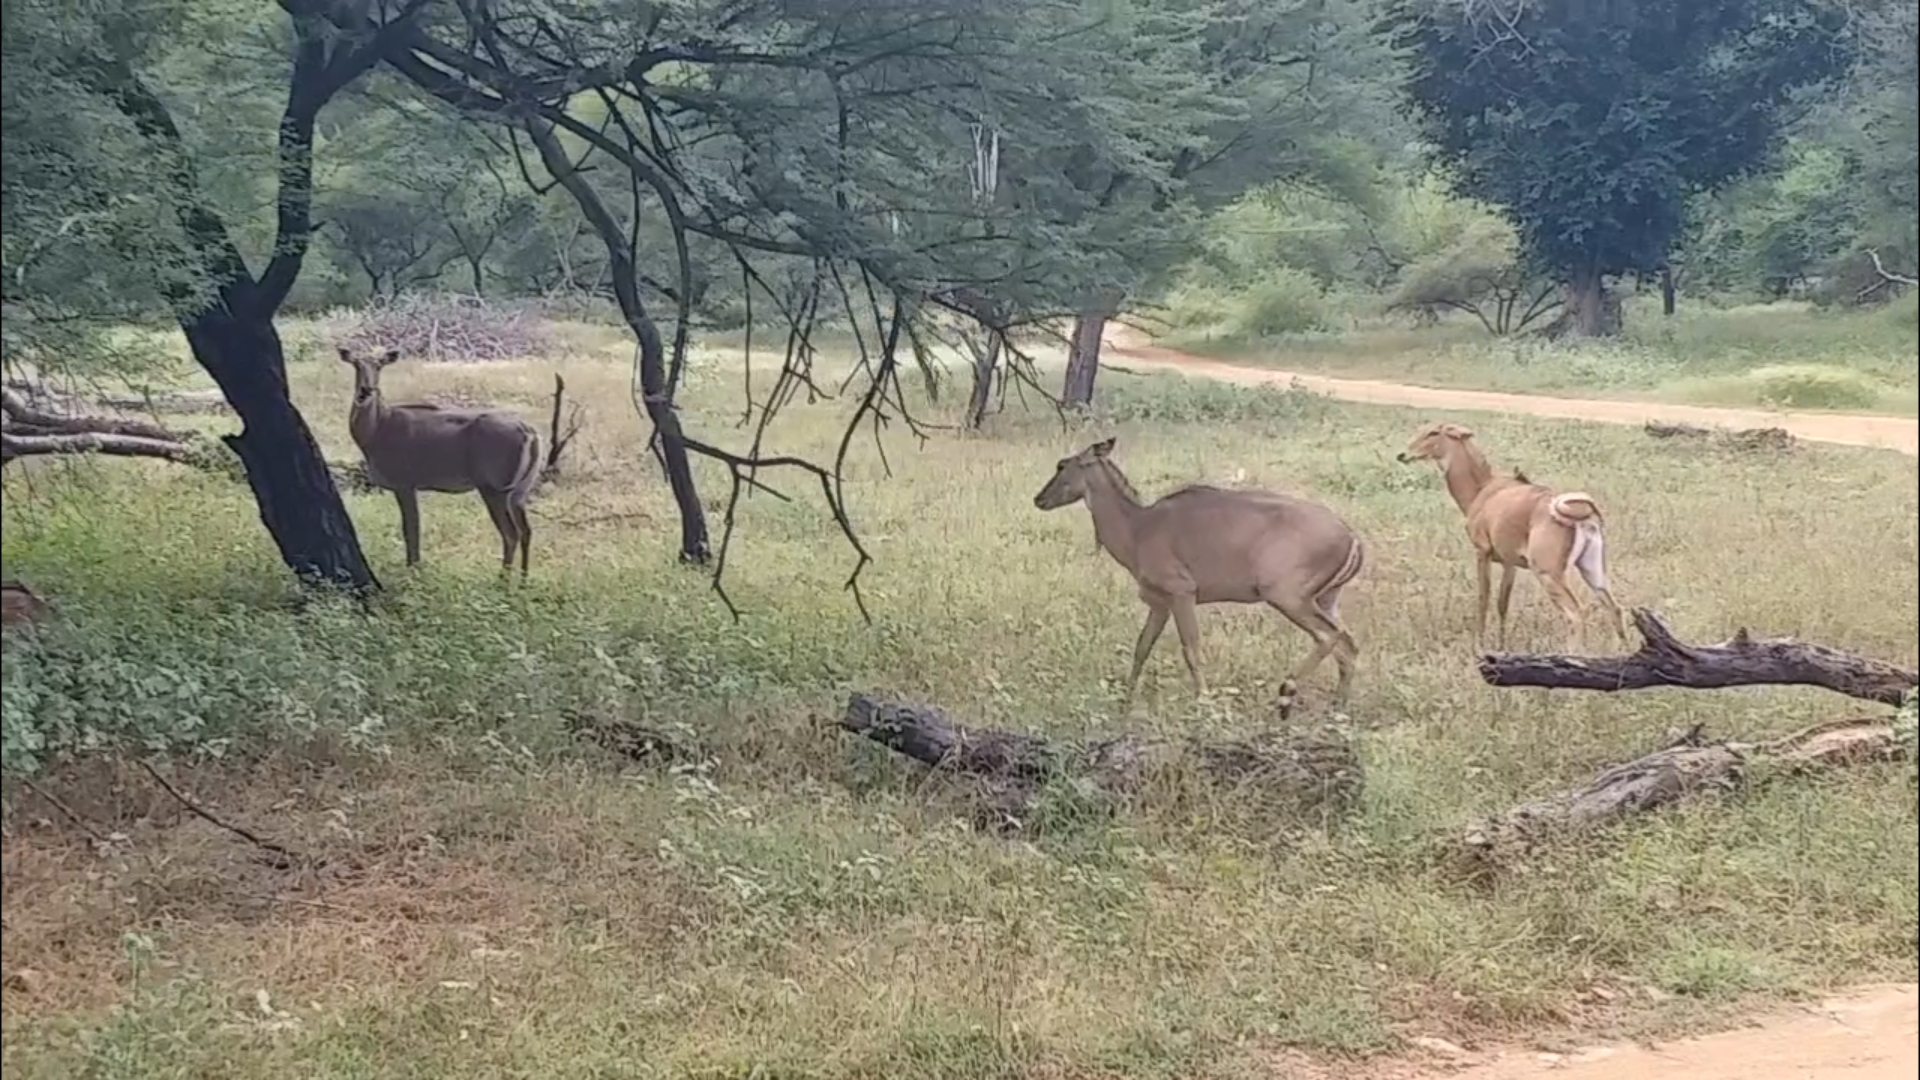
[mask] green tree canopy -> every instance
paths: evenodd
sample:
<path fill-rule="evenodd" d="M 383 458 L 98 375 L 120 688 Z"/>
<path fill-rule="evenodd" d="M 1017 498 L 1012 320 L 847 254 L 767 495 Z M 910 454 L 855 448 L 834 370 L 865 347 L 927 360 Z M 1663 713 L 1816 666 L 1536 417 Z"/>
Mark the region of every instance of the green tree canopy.
<path fill-rule="evenodd" d="M 1720 187 L 1767 163 L 1795 92 L 1846 72 L 1849 63 L 1845 12 L 1820 0 L 1618 0 L 1566 3 L 1547 0 L 1391 0 L 1385 31 L 1411 58 L 1406 90 L 1439 157 L 1459 179 L 1462 192 L 1501 207 L 1513 219 L 1526 254 L 1562 277 L 1569 287 L 1569 329 L 1598 335 L 1618 329 L 1601 284 L 1604 276 L 1652 269 L 1665 259 L 1682 228 L 1688 196 Z"/>

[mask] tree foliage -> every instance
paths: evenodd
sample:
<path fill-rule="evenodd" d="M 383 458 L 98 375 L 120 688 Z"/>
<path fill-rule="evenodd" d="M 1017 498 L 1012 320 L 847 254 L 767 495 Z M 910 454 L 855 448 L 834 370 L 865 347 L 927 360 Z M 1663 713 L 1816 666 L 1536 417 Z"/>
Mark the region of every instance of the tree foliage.
<path fill-rule="evenodd" d="M 1602 276 L 1653 270 L 1666 259 L 1683 227 L 1688 196 L 1722 187 L 1766 164 L 1796 91 L 1843 75 L 1850 60 L 1844 10 L 1817 0 L 1638 0 L 1630 3 L 1562 4 L 1538 0 L 1392 0 L 1385 24 L 1392 41 L 1410 54 L 1408 94 L 1440 158 L 1458 178 L 1462 192 L 1500 207 L 1513 219 L 1526 254 L 1565 278 L 1574 293 L 1577 330 L 1605 333 L 1598 304 Z"/>

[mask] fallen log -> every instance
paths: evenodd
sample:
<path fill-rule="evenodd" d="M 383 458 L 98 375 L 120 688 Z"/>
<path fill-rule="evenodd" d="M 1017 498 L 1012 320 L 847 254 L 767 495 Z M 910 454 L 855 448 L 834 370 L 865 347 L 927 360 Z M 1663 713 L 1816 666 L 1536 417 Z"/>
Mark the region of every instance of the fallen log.
<path fill-rule="evenodd" d="M 27 584 L 16 579 L 0 580 L 0 626 L 31 626 L 51 616 L 53 612 L 52 605 Z"/>
<path fill-rule="evenodd" d="M 1318 824 L 1343 814 L 1357 802 L 1365 777 L 1352 741 L 1340 734 L 1295 732 L 1218 741 L 1153 739 L 1135 734 L 1068 744 L 1033 735 L 961 724 L 937 707 L 855 693 L 837 726 L 949 775 L 967 778 L 974 786 L 976 823 L 1003 829 L 1021 829 L 1048 787 L 1061 782 L 1090 786 L 1111 807 L 1124 804 L 1160 780 L 1192 775 L 1213 788 L 1230 788 L 1265 813 L 1303 824 Z"/>
<path fill-rule="evenodd" d="M 1649 437 L 1661 439 L 1701 439 L 1736 450 L 1790 450 L 1797 444 L 1794 436 L 1784 428 L 1772 427 L 1737 429 L 1712 428 L 1684 423 L 1664 423 L 1648 421 L 1643 429 Z"/>
<path fill-rule="evenodd" d="M 1891 717 L 1841 719 L 1810 727 L 1781 738 L 1760 742 L 1707 742 L 1698 726 L 1663 748 L 1604 771 L 1584 785 L 1542 796 L 1498 815 L 1473 822 L 1457 840 L 1457 853 L 1475 869 L 1508 864 L 1545 840 L 1592 832 L 1636 814 L 1675 804 L 1705 792 L 1734 790 L 1746 782 L 1757 764 L 1796 773 L 1876 761 L 1896 761 L 1908 756 L 1908 746 L 1899 739 Z"/>
<path fill-rule="evenodd" d="M 204 455 L 193 439 L 144 420 L 73 413 L 57 413 L 33 404 L 25 394 L 12 387 L 0 388 L 0 466 L 19 458 L 44 455 L 95 454 L 157 458 L 185 464 L 198 464 Z"/>
<path fill-rule="evenodd" d="M 1864 700 L 1896 707 L 1920 685 L 1920 673 L 1890 663 L 1791 638 L 1753 639 L 1744 627 L 1725 643 L 1695 646 L 1681 642 L 1655 612 L 1642 608 L 1633 610 L 1633 620 L 1644 643 L 1631 655 L 1592 657 L 1557 654 L 1483 654 L 1478 663 L 1479 674 L 1488 684 L 1499 687 L 1545 687 L 1609 692 L 1657 687 L 1711 689 L 1758 685 L 1812 685 Z"/>

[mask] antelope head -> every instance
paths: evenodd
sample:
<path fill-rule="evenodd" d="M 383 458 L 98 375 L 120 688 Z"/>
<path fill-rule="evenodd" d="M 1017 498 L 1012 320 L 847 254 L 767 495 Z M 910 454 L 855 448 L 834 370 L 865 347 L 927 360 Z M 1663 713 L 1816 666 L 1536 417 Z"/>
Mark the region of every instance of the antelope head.
<path fill-rule="evenodd" d="M 1407 464 L 1430 460 L 1443 463 L 1450 457 L 1456 446 L 1463 444 L 1472 438 L 1474 432 L 1454 423 L 1440 422 L 1425 428 L 1412 439 L 1405 450 L 1398 454 L 1396 460 L 1403 464 Z"/>
<path fill-rule="evenodd" d="M 1105 462 L 1116 442 L 1115 438 L 1108 438 L 1058 462 L 1055 474 L 1034 498 L 1034 504 L 1039 510 L 1047 511 L 1072 505 L 1086 496 L 1091 476 L 1105 467 Z"/>
<path fill-rule="evenodd" d="M 398 350 L 388 350 L 384 355 L 356 357 L 349 349 L 340 346 L 338 353 L 340 360 L 353 368 L 355 373 L 355 391 L 353 401 L 355 407 L 367 406 L 376 401 L 380 394 L 379 381 L 381 371 L 399 359 Z"/>

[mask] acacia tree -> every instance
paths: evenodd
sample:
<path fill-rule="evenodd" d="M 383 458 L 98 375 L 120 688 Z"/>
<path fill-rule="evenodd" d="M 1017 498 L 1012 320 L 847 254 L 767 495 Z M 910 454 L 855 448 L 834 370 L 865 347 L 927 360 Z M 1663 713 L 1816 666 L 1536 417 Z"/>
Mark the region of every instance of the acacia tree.
<path fill-rule="evenodd" d="M 80 139 L 116 139 L 102 154 L 126 154 L 145 181 L 137 191 L 111 191 L 97 178 L 75 178 L 106 196 L 135 198 L 152 211 L 147 238 L 119 258 L 153 258 L 116 270 L 129 276 L 151 274 L 153 290 L 182 330 L 196 362 L 211 375 L 244 426 L 224 440 L 241 461 L 264 523 L 284 560 L 300 580 L 363 591 L 378 587 L 317 445 L 289 396 L 283 347 L 273 322 L 300 272 L 313 237 L 313 145 L 319 112 L 345 87 L 374 66 L 388 38 L 418 7 L 375 3 L 363 33 L 343 34 L 309 12 L 271 28 L 284 65 L 275 75 L 285 94 L 273 137 L 273 240 L 257 271 L 248 263 L 243 237 L 206 178 L 225 164 L 182 130 L 157 71 L 189 36 L 230 41 L 235 30 L 264 30 L 266 21 L 240 9 L 152 5 L 117 10 L 34 5 L 22 0 L 8 9 L 7 44 L 36 55 L 34 67 L 87 102 L 91 114 L 112 116 L 112 125 L 72 133 Z"/>
<path fill-rule="evenodd" d="M 1392 0 L 1383 21 L 1384 34 L 1412 60 L 1405 91 L 1440 159 L 1464 193 L 1499 207 L 1512 219 L 1527 255 L 1564 282 L 1566 332 L 1597 337 L 1619 331 L 1619 306 L 1603 285 L 1606 276 L 1658 271 L 1682 230 L 1688 197 L 1719 188 L 1767 163 L 1795 92 L 1846 71 L 1848 39 L 1844 9 L 1818 0 L 1640 0 L 1636 2 L 1567 4 L 1530 0 Z"/>
<path fill-rule="evenodd" d="M 908 8 L 827 2 L 802 10 L 707 10 L 675 5 L 581 4 L 562 7 L 511 0 L 452 0 L 431 6 L 416 29 L 397 36 L 381 57 L 392 70 L 436 100 L 512 134 L 529 183 L 571 199 L 607 253 L 610 285 L 637 345 L 635 401 L 649 419 L 682 519 L 681 556 L 692 563 L 714 558 L 689 456 L 718 461 L 734 479 L 726 520 L 740 491 L 771 467 L 811 472 L 858 551 L 840 490 L 839 469 L 859 425 L 907 415 L 898 380 L 903 364 L 927 363 L 916 321 L 957 287 L 972 287 L 1036 311 L 1063 292 L 1033 242 L 1023 249 L 1011 230 L 956 233 L 942 224 L 954 215 L 946 179 L 963 169 L 972 147 L 960 133 L 983 117 L 1032 134 L 1022 145 L 1042 146 L 1046 130 L 1073 132 L 1101 158 L 1147 175 L 1161 156 L 1140 149 L 1153 138 L 1146 124 L 1125 121 L 1125 99 L 1070 92 L 1044 34 L 1089 15 L 1074 0 L 934 0 Z M 687 435 L 675 403 L 696 279 L 694 245 L 703 242 L 727 252 L 748 291 L 780 306 L 789 327 L 789 361 L 756 405 L 761 422 L 749 446 L 733 452 Z M 798 385 L 812 386 L 810 330 L 829 311 L 841 316 L 859 340 L 858 400 L 832 466 L 761 451 L 765 422 Z M 672 326 L 639 286 L 641 265 L 665 265 Z M 313 10 L 360 34 L 371 30 L 356 15 L 315 1 Z M 1011 212 L 1047 218 L 1046 200 L 1010 201 Z M 663 251 L 641 246 L 664 223 Z M 714 567 L 716 586 L 725 560 L 724 532 Z M 780 282 L 801 278 L 799 293 Z"/>

